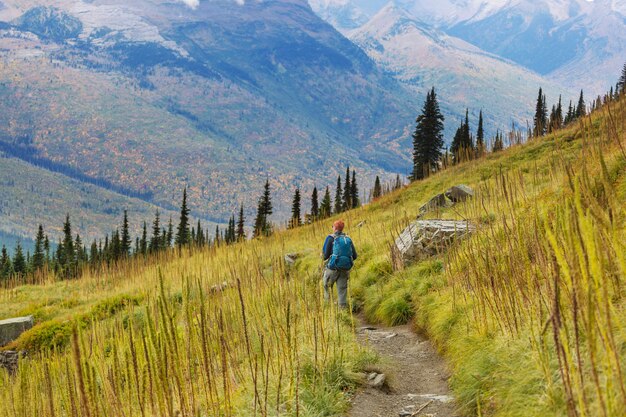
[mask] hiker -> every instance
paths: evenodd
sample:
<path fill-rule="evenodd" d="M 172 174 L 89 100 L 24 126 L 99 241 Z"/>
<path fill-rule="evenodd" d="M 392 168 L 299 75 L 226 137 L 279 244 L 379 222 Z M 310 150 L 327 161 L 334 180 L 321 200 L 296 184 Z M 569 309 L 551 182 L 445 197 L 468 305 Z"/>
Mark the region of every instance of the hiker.
<path fill-rule="evenodd" d="M 326 239 L 323 246 L 323 258 L 326 263 L 323 277 L 324 291 L 324 299 L 328 301 L 334 284 L 337 283 L 338 299 L 340 308 L 347 308 L 347 291 L 350 272 L 354 262 L 357 258 L 357 253 L 352 241 L 343 231 L 345 225 L 343 221 L 339 220 L 333 224 L 333 234 L 329 235 Z"/>

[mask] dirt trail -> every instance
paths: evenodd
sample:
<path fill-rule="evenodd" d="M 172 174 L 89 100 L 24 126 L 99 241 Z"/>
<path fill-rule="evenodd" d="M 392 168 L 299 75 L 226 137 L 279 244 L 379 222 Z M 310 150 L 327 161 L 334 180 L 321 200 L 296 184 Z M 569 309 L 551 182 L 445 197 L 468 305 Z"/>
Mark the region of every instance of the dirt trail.
<path fill-rule="evenodd" d="M 445 363 L 428 340 L 414 333 L 408 325 L 393 327 L 370 326 L 361 321 L 357 330 L 357 336 L 360 343 L 370 347 L 380 355 L 381 361 L 377 366 L 377 371 L 386 375 L 386 386 L 381 389 L 366 387 L 360 389 L 352 400 L 353 406 L 348 417 L 454 417 L 459 415 L 455 410 L 455 404 L 447 382 L 449 374 Z"/>

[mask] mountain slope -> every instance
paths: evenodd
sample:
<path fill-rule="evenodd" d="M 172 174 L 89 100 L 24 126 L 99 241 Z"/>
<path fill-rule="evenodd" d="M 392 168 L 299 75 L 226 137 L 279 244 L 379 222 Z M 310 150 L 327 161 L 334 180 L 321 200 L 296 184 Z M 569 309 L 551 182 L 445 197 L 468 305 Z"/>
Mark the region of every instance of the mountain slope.
<path fill-rule="evenodd" d="M 277 220 L 286 217 L 294 186 L 311 189 L 315 181 L 332 184 L 348 163 L 358 170 L 364 185 L 376 174 L 406 171 L 410 153 L 405 151 L 407 126 L 412 123 L 417 102 L 392 78 L 380 71 L 367 55 L 315 15 L 305 2 L 283 0 L 239 5 L 227 1 L 201 2 L 194 10 L 181 3 L 142 0 L 131 4 L 118 0 L 87 2 L 76 0 L 41 2 L 3 0 L 0 33 L 0 141 L 6 145 L 58 165 L 168 209 L 177 207 L 181 188 L 188 185 L 193 215 L 218 221 L 228 218 L 243 200 L 250 216 L 262 183 L 268 175 L 275 191 Z"/>

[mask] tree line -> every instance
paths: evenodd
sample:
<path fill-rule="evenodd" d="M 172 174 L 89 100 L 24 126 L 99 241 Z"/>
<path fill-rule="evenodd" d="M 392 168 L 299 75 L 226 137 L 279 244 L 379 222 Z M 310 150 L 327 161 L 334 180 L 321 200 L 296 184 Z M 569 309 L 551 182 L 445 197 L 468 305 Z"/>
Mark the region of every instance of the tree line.
<path fill-rule="evenodd" d="M 171 216 L 165 224 L 157 208 L 151 224 L 143 221 L 140 234 L 132 238 L 127 210 L 124 210 L 120 226 L 100 239 L 94 239 L 88 247 L 84 242 L 79 233 L 75 233 L 69 214 L 65 217 L 62 236 L 54 246 L 43 226 L 39 224 L 32 254 L 18 242 L 11 256 L 4 244 L 0 253 L 0 281 L 10 278 L 22 279 L 44 271 L 50 272 L 60 279 L 70 279 L 80 276 L 86 267 L 94 270 L 136 257 L 145 257 L 178 248 L 188 247 L 199 248 L 231 244 L 247 240 L 245 210 L 242 202 L 237 213 L 231 216 L 226 227 L 221 229 L 218 224 L 213 232 L 203 227 L 200 220 L 192 226 L 187 200 L 187 189 L 183 188 L 178 222 L 175 228 Z M 287 227 L 293 228 L 361 206 L 356 171 L 347 167 L 344 183 L 339 175 L 334 203 L 330 196 L 330 188 L 326 187 L 325 194 L 320 202 L 317 187 L 311 193 L 310 212 L 302 215 L 300 187 L 295 190 L 292 206 L 292 215 Z M 269 178 L 265 183 L 257 207 L 252 237 L 257 238 L 271 235 L 275 227 L 271 220 L 273 209 Z M 371 196 L 376 199 L 389 191 L 402 186 L 399 175 L 394 185 L 382 186 L 377 175 Z"/>
<path fill-rule="evenodd" d="M 475 137 L 470 130 L 469 123 L 469 109 L 466 109 L 465 117 L 456 131 L 449 148 L 444 148 L 444 141 L 443 134 L 445 118 L 441 112 L 434 86 L 427 94 L 423 107 L 416 120 L 416 125 L 412 138 L 412 152 L 413 166 L 409 179 L 413 181 L 423 179 L 434 173 L 449 166 L 465 161 L 482 157 L 487 152 L 489 147 L 485 140 L 483 114 L 482 109 L 479 114 L 478 125 Z M 573 123 L 601 106 L 626 94 L 626 64 L 624 64 L 620 77 L 615 87 L 610 89 L 604 96 L 599 96 L 587 107 L 582 89 L 578 101 L 575 105 L 570 101 L 567 113 L 563 107 L 561 96 L 548 114 L 547 99 L 541 87 L 539 90 L 532 127 L 528 129 L 527 137 L 540 137 L 553 132 Z M 504 149 L 504 135 L 498 131 L 491 141 L 491 152 L 497 152 Z M 523 142 L 523 134 L 516 130 L 514 125 L 510 135 L 510 140 L 515 143 Z"/>

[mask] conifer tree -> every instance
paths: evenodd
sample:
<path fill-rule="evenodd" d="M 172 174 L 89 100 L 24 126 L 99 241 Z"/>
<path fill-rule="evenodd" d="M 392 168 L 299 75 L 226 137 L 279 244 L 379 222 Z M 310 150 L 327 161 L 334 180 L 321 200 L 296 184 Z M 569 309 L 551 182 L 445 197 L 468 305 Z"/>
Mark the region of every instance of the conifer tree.
<path fill-rule="evenodd" d="M 131 248 L 131 238 L 129 229 L 128 218 L 127 210 L 124 210 L 122 229 L 121 236 L 121 253 L 123 257 L 128 256 L 130 252 Z"/>
<path fill-rule="evenodd" d="M 50 250 L 51 248 L 49 239 L 48 235 L 45 235 L 44 242 L 44 246 L 43 244 L 45 255 L 45 261 L 46 263 L 50 263 L 51 261 L 50 254 Z"/>
<path fill-rule="evenodd" d="M 586 116 L 586 105 L 584 99 L 583 92 L 581 89 L 581 91 L 576 111 L 576 118 L 580 118 Z"/>
<path fill-rule="evenodd" d="M 332 211 L 332 203 L 329 188 L 327 185 L 324 196 L 321 203 L 319 213 L 320 218 L 322 219 L 326 218 L 330 216 Z"/>
<path fill-rule="evenodd" d="M 231 244 L 235 242 L 236 240 L 236 226 L 235 215 L 233 214 L 230 219 L 229 223 L 228 232 L 228 243 Z"/>
<path fill-rule="evenodd" d="M 93 268 L 94 268 L 99 264 L 100 260 L 100 256 L 98 248 L 98 244 L 94 238 L 90 247 L 90 251 L 89 260 L 92 267 Z"/>
<path fill-rule="evenodd" d="M 498 131 L 496 135 L 495 139 L 492 146 L 492 152 L 498 152 L 503 150 L 503 142 L 502 137 L 500 132 Z"/>
<path fill-rule="evenodd" d="M 374 188 L 373 187 L 372 198 L 375 199 L 380 198 L 382 195 L 382 189 L 380 179 L 378 175 L 377 175 L 375 179 Z"/>
<path fill-rule="evenodd" d="M 301 218 L 301 196 L 299 188 L 296 188 L 292 202 L 291 218 L 289 224 L 289 228 L 295 228 L 301 226 L 302 223 Z"/>
<path fill-rule="evenodd" d="M 269 221 L 269 217 L 273 212 L 269 179 L 267 179 L 265 184 L 263 193 L 259 201 L 257 209 L 257 215 L 255 219 L 254 237 L 267 236 L 271 235 L 271 225 Z"/>
<path fill-rule="evenodd" d="M 620 94 L 625 94 L 626 92 L 626 62 L 623 67 L 622 72 L 616 87 L 615 92 L 616 98 Z"/>
<path fill-rule="evenodd" d="M 352 188 L 350 178 L 350 169 L 348 165 L 346 172 L 345 181 L 343 191 L 343 204 L 342 211 L 348 210 L 352 208 Z"/>
<path fill-rule="evenodd" d="M 0 256 L 0 278 L 5 279 L 9 278 L 13 272 L 12 266 L 12 262 L 7 249 L 3 244 L 2 250 Z"/>
<path fill-rule="evenodd" d="M 564 125 L 567 125 L 573 121 L 574 115 L 574 109 L 572 105 L 572 101 L 570 99 L 570 101 L 567 114 L 565 117 L 564 121 Z"/>
<path fill-rule="evenodd" d="M 146 256 L 148 252 L 148 247 L 147 228 L 147 224 L 144 220 L 143 224 L 141 238 L 139 243 L 139 247 L 140 253 L 144 256 Z"/>
<path fill-rule="evenodd" d="M 81 239 L 79 234 L 76 235 L 76 236 L 74 245 L 76 249 L 76 257 L 77 267 L 80 268 L 81 264 L 82 264 L 87 261 L 87 255 Z"/>
<path fill-rule="evenodd" d="M 319 209 L 318 192 L 317 187 L 314 187 L 311 197 L 311 217 L 316 220 L 319 216 Z"/>
<path fill-rule="evenodd" d="M 43 227 L 40 223 L 38 230 L 35 240 L 35 246 L 32 258 L 32 270 L 34 271 L 42 269 L 45 266 L 46 259 L 44 248 L 45 237 Z"/>
<path fill-rule="evenodd" d="M 218 246 L 220 245 L 221 241 L 221 235 L 219 227 L 219 225 L 216 225 L 214 240 L 215 245 Z"/>
<path fill-rule="evenodd" d="M 27 265 L 26 260 L 24 256 L 22 247 L 20 242 L 18 240 L 16 246 L 12 263 L 13 267 L 13 273 L 17 275 L 25 275 L 27 271 Z"/>
<path fill-rule="evenodd" d="M 413 137 L 413 170 L 411 176 L 411 180 L 416 180 L 425 178 L 432 172 L 438 170 L 443 147 L 443 128 L 444 116 L 441 114 L 434 87 L 427 95 L 421 114 L 416 118 L 416 127 Z"/>
<path fill-rule="evenodd" d="M 485 150 L 484 132 L 483 123 L 483 116 L 482 109 L 479 114 L 479 119 L 476 138 L 476 145 L 478 156 L 482 156 L 484 154 Z"/>
<path fill-rule="evenodd" d="M 161 247 L 161 235 L 160 214 L 158 208 L 155 214 L 155 218 L 152 225 L 152 235 L 149 244 L 149 250 L 151 253 L 155 253 L 159 251 Z"/>
<path fill-rule="evenodd" d="M 196 237 L 195 244 L 199 247 L 203 247 L 205 244 L 205 238 L 202 226 L 201 227 L 201 222 L 198 218 L 196 230 Z"/>
<path fill-rule="evenodd" d="M 237 223 L 237 240 L 240 241 L 244 241 L 246 236 L 245 235 L 245 224 L 244 209 L 243 202 L 240 207 L 238 220 Z"/>
<path fill-rule="evenodd" d="M 399 174 L 397 174 L 396 179 L 394 186 L 394 190 L 397 190 L 402 188 L 403 184 Z"/>
<path fill-rule="evenodd" d="M 162 235 L 167 237 L 164 240 L 164 247 L 167 249 L 171 248 L 173 243 L 174 236 L 173 235 L 173 224 L 171 216 L 170 216 L 168 224 L 167 233 Z"/>
<path fill-rule="evenodd" d="M 559 100 L 556 108 L 555 119 L 555 129 L 561 129 L 563 125 L 563 115 L 562 102 L 562 98 L 560 94 L 559 96 Z"/>
<path fill-rule="evenodd" d="M 70 276 L 74 273 L 76 256 L 74 246 L 74 244 L 70 219 L 70 217 L 67 213 L 65 222 L 63 226 L 63 236 L 62 246 L 57 250 L 61 251 L 60 263 L 60 267 L 64 270 L 66 277 Z"/>
<path fill-rule="evenodd" d="M 189 210 L 187 206 L 187 192 L 185 186 L 183 193 L 183 197 L 181 205 L 180 213 L 180 217 L 175 240 L 176 247 L 180 247 L 188 245 L 190 242 Z"/>
<path fill-rule="evenodd" d="M 351 208 L 356 208 L 360 207 L 360 203 L 358 187 L 356 179 L 356 173 L 354 169 L 352 172 L 352 180 L 350 185 L 351 187 L 350 196 L 350 200 L 352 205 Z"/>
<path fill-rule="evenodd" d="M 342 213 L 343 209 L 343 195 L 341 182 L 341 178 L 342 177 L 338 176 L 336 190 L 334 202 L 334 214 Z"/>
<path fill-rule="evenodd" d="M 544 136 L 547 130 L 548 120 L 546 99 L 544 94 L 542 88 L 540 88 L 537 100 L 535 116 L 534 115 L 533 137 L 537 137 Z"/>

